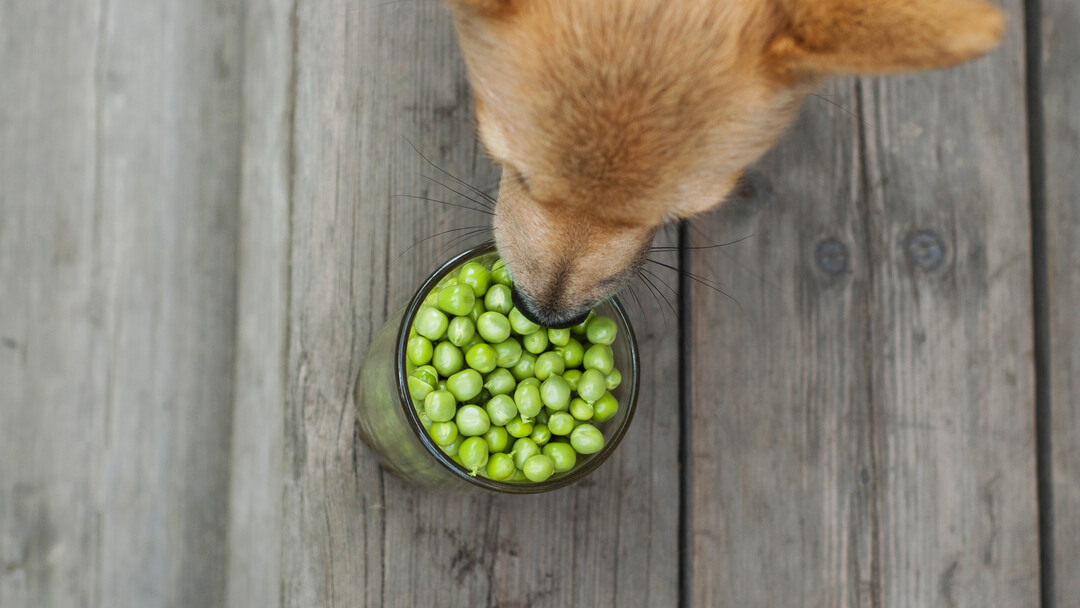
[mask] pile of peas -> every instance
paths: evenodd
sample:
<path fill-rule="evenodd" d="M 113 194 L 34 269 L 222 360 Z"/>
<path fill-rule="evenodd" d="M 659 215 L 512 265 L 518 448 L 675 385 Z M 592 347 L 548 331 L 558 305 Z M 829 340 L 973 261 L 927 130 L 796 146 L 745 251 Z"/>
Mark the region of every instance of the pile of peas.
<path fill-rule="evenodd" d="M 621 383 L 621 373 L 615 368 L 612 347 L 618 330 L 613 319 L 591 313 L 585 321 L 569 329 L 548 329 L 531 322 L 514 307 L 511 295 L 512 280 L 501 259 L 490 268 L 473 260 L 432 289 L 415 315 L 407 344 L 408 387 L 421 422 L 436 445 L 471 474 L 495 480 L 541 482 L 574 468 L 578 456 L 600 452 L 606 440 L 596 425 L 608 421 L 618 412 L 619 404 L 611 392 Z"/>

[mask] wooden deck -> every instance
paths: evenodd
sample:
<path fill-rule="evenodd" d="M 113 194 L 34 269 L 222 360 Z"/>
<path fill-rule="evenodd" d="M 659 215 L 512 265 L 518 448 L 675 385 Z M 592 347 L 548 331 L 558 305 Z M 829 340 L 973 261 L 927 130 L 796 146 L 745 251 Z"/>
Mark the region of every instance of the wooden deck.
<path fill-rule="evenodd" d="M 585 483 L 544 496 L 448 498 L 415 491 L 382 473 L 354 433 L 353 384 L 372 334 L 440 260 L 483 236 L 455 241 L 455 229 L 484 225 L 487 216 L 395 194 L 465 203 L 407 142 L 451 173 L 490 190 L 498 177 L 473 137 L 468 90 L 448 15 L 438 2 L 361 0 L 85 0 L 9 0 L 0 11 L 0 607 L 379 606 L 530 608 L 1080 606 L 1080 251 L 1080 5 L 1074 0 L 1005 1 L 1011 20 L 1005 46 L 987 58 L 952 70 L 896 78 L 839 80 L 805 102 L 801 120 L 726 208 L 659 237 L 682 250 L 653 256 L 686 272 L 651 266 L 665 303 L 637 285 L 638 307 L 629 299 L 645 362 L 639 413 L 618 454 Z"/>

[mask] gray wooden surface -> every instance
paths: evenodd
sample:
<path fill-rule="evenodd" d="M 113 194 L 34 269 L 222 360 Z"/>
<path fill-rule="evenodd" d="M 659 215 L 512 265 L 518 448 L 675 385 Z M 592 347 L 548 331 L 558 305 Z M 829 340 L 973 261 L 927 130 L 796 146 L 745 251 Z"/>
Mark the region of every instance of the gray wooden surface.
<path fill-rule="evenodd" d="M 729 295 L 690 282 L 689 395 L 679 394 L 679 326 L 668 307 L 636 284 L 641 310 L 627 296 L 646 363 L 639 412 L 618 454 L 585 483 L 544 496 L 450 498 L 425 495 L 382 473 L 353 430 L 353 384 L 371 336 L 442 258 L 487 236 L 462 230 L 415 243 L 442 231 L 485 225 L 487 216 L 409 196 L 466 204 L 409 144 L 446 170 L 492 192 L 498 177 L 474 139 L 468 88 L 447 12 L 438 2 L 358 0 L 45 1 L 0 0 L 0 429 L 0 607 L 135 606 L 834 606 L 1035 606 L 1039 604 L 1039 497 L 1036 491 L 1035 384 L 1023 30 L 1020 0 L 1007 3 L 1012 19 L 1005 47 L 980 62 L 930 75 L 837 81 L 805 103 L 800 122 L 724 209 L 693 223 L 693 246 L 750 238 L 728 247 L 691 251 L 691 270 Z M 1077 314 L 1080 211 L 1075 1 L 1043 0 L 1052 347 L 1054 587 L 1042 605 L 1071 606 L 1080 601 L 1080 476 Z M 690 398 L 689 436 L 680 437 L 679 401 Z M 685 487 L 679 483 L 679 447 L 689 447 Z M 673 288 L 677 273 L 650 265 Z"/>
<path fill-rule="evenodd" d="M 0 2 L 0 274 L 0 607 L 213 605 L 224 601 L 234 334 L 239 143 L 239 2 L 212 0 L 189 2 L 114 0 L 110 2 Z"/>
<path fill-rule="evenodd" d="M 1052 501 L 1051 527 L 1054 533 L 1055 605 L 1061 607 L 1080 605 L 1080 526 L 1080 312 L 1080 250 L 1076 245 L 1080 240 L 1080 68 L 1077 63 L 1080 52 L 1080 38 L 1075 34 L 1080 26 L 1080 4 L 1072 0 L 1043 0 L 1042 93 L 1045 117 L 1047 224 L 1050 366 Z"/>
<path fill-rule="evenodd" d="M 756 236 L 693 262 L 691 270 L 717 280 L 741 305 L 704 288 L 695 290 L 693 373 L 693 606 L 1033 606 L 1039 604 L 1038 509 L 1036 487 L 1029 232 L 1021 6 L 1013 1 L 1011 27 L 1004 47 L 982 61 L 934 74 L 841 82 L 826 99 L 809 99 L 799 128 L 763 163 L 756 195 L 700 222 L 695 245 Z M 862 115 L 859 122 L 829 101 Z"/>

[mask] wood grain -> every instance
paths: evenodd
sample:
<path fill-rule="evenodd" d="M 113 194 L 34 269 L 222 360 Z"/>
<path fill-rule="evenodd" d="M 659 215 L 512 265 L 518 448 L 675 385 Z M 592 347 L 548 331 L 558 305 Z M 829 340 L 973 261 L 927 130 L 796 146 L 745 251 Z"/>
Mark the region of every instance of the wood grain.
<path fill-rule="evenodd" d="M 857 204 L 862 194 L 855 119 L 842 108 L 855 108 L 853 82 L 843 81 L 805 103 L 799 124 L 750 175 L 749 184 L 719 212 L 697 220 L 691 229 L 693 246 L 705 246 L 754 236 L 731 246 L 694 252 L 689 270 L 716 284 L 731 298 L 695 284 L 692 303 L 692 539 L 692 606 L 829 606 L 861 604 L 873 578 L 873 531 L 871 421 L 866 410 L 869 365 L 862 353 L 867 267 L 860 254 L 864 229 Z M 817 264 L 819 247 L 832 273 Z"/>
<path fill-rule="evenodd" d="M 242 154 L 237 296 L 233 427 L 229 495 L 227 606 L 281 606 L 282 517 L 285 368 L 286 321 L 288 313 L 289 207 L 292 180 L 293 42 L 293 6 L 291 0 L 267 0 L 248 3 L 244 14 L 243 35 L 244 70 L 242 88 Z"/>
<path fill-rule="evenodd" d="M 870 316 L 876 425 L 879 464 L 881 535 L 882 598 L 884 605 L 1038 605 L 1038 508 L 1035 478 L 1033 341 L 1029 207 L 1021 4 L 1007 3 L 1013 19 L 1004 45 L 989 57 L 963 67 L 922 76 L 868 81 L 862 91 L 865 116 L 874 127 L 867 131 L 866 146 L 869 192 L 871 279 L 874 307 Z M 934 268 L 932 251 L 918 241 L 931 230 L 944 249 L 940 266 Z"/>
<path fill-rule="evenodd" d="M 181 3 L 116 0 L 109 2 L 7 2 L 0 6 L 0 69 L 6 84 L 0 88 L 0 409 L 0 603 L 6 607 L 218 605 L 223 604 L 234 324 L 239 140 L 239 1 L 209 0 Z"/>
<path fill-rule="evenodd" d="M 1056 587 L 1053 591 L 1055 607 L 1080 606 L 1080 579 L 1074 574 L 1080 571 L 1080 316 L 1076 312 L 1080 294 L 1080 253 L 1076 246 L 1080 233 L 1080 174 L 1077 169 L 1080 158 L 1080 70 L 1075 59 L 1080 55 L 1080 42 L 1075 34 L 1080 24 L 1080 6 L 1069 0 L 1043 0 L 1042 4 L 1042 96 L 1045 114 L 1046 194 L 1049 306 L 1051 430 L 1052 520 Z"/>
<path fill-rule="evenodd" d="M 423 197 L 470 205 L 445 186 L 462 189 L 412 150 L 410 142 L 439 167 L 482 187 L 494 186 L 497 174 L 474 139 L 468 90 L 448 13 L 437 3 L 298 2 L 295 17 L 295 106 L 291 156 L 289 309 L 287 323 L 281 570 L 283 605 L 486 606 L 628 606 L 675 604 L 677 504 L 675 386 L 656 379 L 675 374 L 673 333 L 644 322 L 639 337 L 649 356 L 641 411 L 622 451 L 587 483 L 541 497 L 438 497 L 411 489 L 379 471 L 373 456 L 354 437 L 352 385 L 371 336 L 392 311 L 404 304 L 421 279 L 448 255 L 483 235 L 447 246 L 462 230 L 413 245 L 441 231 L 488 224 L 488 216 L 413 198 Z"/>
<path fill-rule="evenodd" d="M 1020 6 L 1011 2 L 1012 24 L 1005 46 L 987 59 L 951 70 L 899 78 L 859 81 L 856 91 L 830 99 L 862 113 L 858 131 L 844 114 L 810 100 L 803 125 L 764 165 L 774 184 L 779 210 L 765 210 L 751 224 L 756 237 L 735 249 L 741 264 L 719 276 L 736 297 L 745 298 L 742 314 L 707 289 L 695 293 L 694 406 L 694 605 L 998 605 L 1025 606 L 1038 604 L 1038 554 L 1027 179 Z M 850 250 L 849 270 L 827 281 L 814 258 L 829 238 L 838 238 Z M 706 230 L 720 241 L 729 224 L 720 216 L 709 219 Z M 739 276 L 740 266 L 762 276 L 760 281 Z"/>

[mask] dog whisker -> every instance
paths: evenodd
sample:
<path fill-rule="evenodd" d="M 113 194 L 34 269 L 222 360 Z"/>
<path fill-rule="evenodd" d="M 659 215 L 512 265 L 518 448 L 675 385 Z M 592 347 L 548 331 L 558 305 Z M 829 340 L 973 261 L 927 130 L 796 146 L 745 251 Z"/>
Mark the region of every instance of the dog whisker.
<path fill-rule="evenodd" d="M 641 314 L 644 318 L 645 314 L 643 308 L 637 295 L 634 289 L 632 284 L 627 283 L 626 287 L 627 291 L 630 296 L 634 301 L 640 315 Z"/>
<path fill-rule="evenodd" d="M 663 301 L 673 313 L 674 316 L 677 322 L 680 317 L 678 311 L 662 292 L 649 277 L 642 274 L 641 278 L 655 289 L 657 293 Z M 641 272 L 650 274 L 662 283 L 677 296 L 677 292 L 659 278 L 656 274 L 649 271 L 645 268 L 640 268 Z"/>
<path fill-rule="evenodd" d="M 468 230 L 486 230 L 488 227 L 480 226 L 466 226 L 468 227 L 455 228 L 441 231 L 426 237 L 418 241 L 400 253 L 395 259 L 395 261 L 416 247 L 430 240 L 450 233 Z"/>
<path fill-rule="evenodd" d="M 459 243 L 465 242 L 469 239 L 490 231 L 490 227 L 483 227 L 485 228 L 476 229 L 457 236 L 446 243 L 441 251 L 444 255 L 450 248 Z"/>
<path fill-rule="evenodd" d="M 487 194 L 464 181 L 440 167 L 423 154 L 413 143 L 406 138 L 406 141 L 413 150 L 429 165 L 456 182 L 474 192 L 484 198 L 488 199 L 492 203 L 497 202 Z"/>
<path fill-rule="evenodd" d="M 704 246 L 696 246 L 686 247 L 686 249 L 694 251 L 699 250 L 705 250 L 729 246 L 742 242 L 755 236 L 756 235 L 752 234 L 729 242 Z M 662 246 L 660 247 L 653 247 L 649 250 L 652 252 L 666 252 L 679 251 L 679 246 Z"/>
<path fill-rule="evenodd" d="M 675 266 L 658 261 L 650 258 L 646 258 L 646 262 L 652 263 L 669 269 L 673 271 L 683 273 L 689 278 L 695 282 L 714 291 L 726 297 L 736 303 L 739 309 L 742 313 L 742 307 L 740 302 L 735 298 L 715 285 L 705 278 L 685 270 L 682 270 Z"/>
<path fill-rule="evenodd" d="M 465 205 L 417 195 L 400 194 L 396 194 L 392 197 L 399 197 L 432 202 L 455 207 L 489 215 L 494 216 L 494 212 Z"/>
<path fill-rule="evenodd" d="M 872 128 L 870 124 L 866 121 L 858 114 L 855 113 L 836 102 L 832 101 L 826 96 L 811 93 L 809 96 L 818 98 L 839 109 L 859 122 L 864 127 L 868 129 Z"/>
<path fill-rule="evenodd" d="M 489 210 L 493 210 L 493 205 L 485 200 L 478 200 L 443 183 L 429 176 L 417 173 L 417 175 L 422 178 L 446 189 L 479 206 Z"/>

